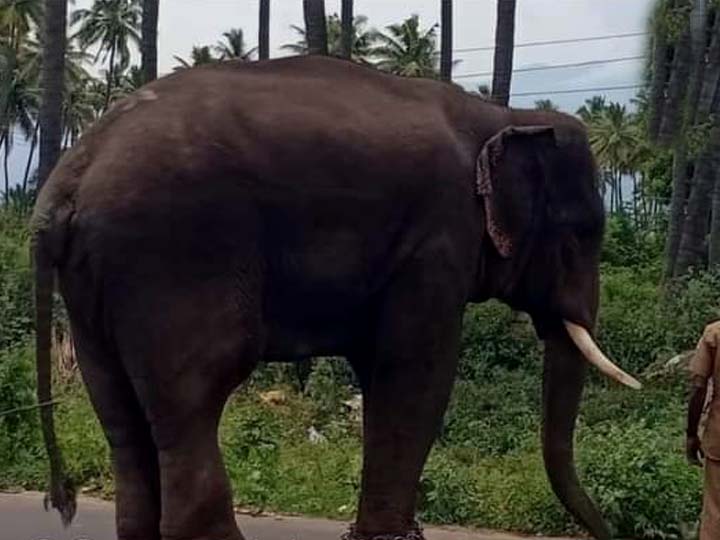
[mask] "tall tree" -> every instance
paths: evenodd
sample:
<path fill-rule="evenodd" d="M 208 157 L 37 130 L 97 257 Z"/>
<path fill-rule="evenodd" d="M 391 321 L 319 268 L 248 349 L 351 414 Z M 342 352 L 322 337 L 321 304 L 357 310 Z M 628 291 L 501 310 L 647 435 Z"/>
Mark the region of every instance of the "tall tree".
<path fill-rule="evenodd" d="M 256 52 L 257 48 L 248 49 L 244 37 L 243 29 L 235 28 L 223 33 L 224 40 L 219 42 L 214 48 L 220 60 L 238 59 L 245 61 L 250 61 L 252 57 Z"/>
<path fill-rule="evenodd" d="M 341 13 L 341 42 L 342 46 L 341 51 L 341 56 L 347 59 L 351 59 L 353 54 L 353 48 L 355 36 L 354 0 L 342 0 Z"/>
<path fill-rule="evenodd" d="M 63 130 L 62 121 L 63 96 L 65 84 L 65 65 L 67 10 L 67 0 L 46 0 L 42 42 L 43 46 L 43 59 L 41 71 L 41 103 L 39 120 L 40 124 L 40 150 L 38 184 L 38 189 L 42 186 L 55 165 L 60 155 Z"/>
<path fill-rule="evenodd" d="M 43 5 L 42 0 L 4 0 L 0 5 L 0 27 L 9 40 L 9 45 L 16 51 L 18 51 L 23 40 L 28 34 L 33 26 L 40 22 Z"/>
<path fill-rule="evenodd" d="M 38 188 L 42 187 L 59 157 L 62 137 L 62 110 L 64 85 L 67 12 L 67 0 L 45 0 L 43 22 L 41 27 L 43 50 L 43 58 L 41 76 L 42 98 L 40 113 L 41 134 L 40 139 L 40 168 L 38 178 Z M 62 457 L 55 437 L 51 390 L 51 344 L 49 339 L 43 339 L 38 331 L 37 344 L 37 373 L 38 383 L 37 394 L 38 402 L 45 405 L 40 410 L 43 437 L 50 464 L 50 485 L 49 498 L 51 505 L 59 511 L 65 524 L 69 524 L 75 513 L 75 491 L 65 472 Z M 38 300 L 51 297 L 52 277 L 39 272 L 35 295 Z M 50 336 L 50 328 L 42 328 L 42 335 Z"/>
<path fill-rule="evenodd" d="M 402 23 L 388 26 L 387 33 L 376 33 L 375 38 L 377 45 L 372 49 L 372 53 L 378 60 L 376 65 L 380 69 L 402 76 L 436 78 L 438 77 L 439 54 L 437 47 L 436 25 L 426 30 L 421 29 L 418 15 L 414 15 Z"/>
<path fill-rule="evenodd" d="M 2 46 L 0 49 L 2 53 L 1 61 L 3 68 L 0 78 L 0 143 L 4 148 L 3 162 L 5 189 L 4 188 L 5 200 L 7 204 L 10 191 L 10 177 L 8 167 L 8 159 L 14 143 L 16 126 L 20 128 L 26 139 L 32 139 L 34 131 L 34 117 L 37 110 L 37 79 L 32 71 L 24 68 L 22 55 L 9 46 Z"/>
<path fill-rule="evenodd" d="M 367 64 L 372 53 L 372 47 L 376 37 L 377 31 L 367 29 L 367 17 L 363 15 L 358 15 L 354 17 L 352 35 L 353 39 L 351 57 L 354 61 Z M 336 14 L 332 14 L 327 19 L 328 53 L 333 56 L 343 57 L 342 48 L 342 25 L 341 20 Z M 301 37 L 298 42 L 284 45 L 280 48 L 300 55 L 308 54 L 308 47 L 305 29 L 295 25 L 290 26 Z"/>
<path fill-rule="evenodd" d="M 155 80 L 158 76 L 157 57 L 158 53 L 157 48 L 158 34 L 159 0 L 143 0 L 141 48 L 142 61 L 142 68 L 143 78 L 145 83 Z"/>
<path fill-rule="evenodd" d="M 178 56 L 174 56 L 175 60 L 179 63 L 173 70 L 177 71 L 197 66 L 211 64 L 217 62 L 219 59 L 213 56 L 211 48 L 208 46 L 192 46 L 191 59 L 188 61 Z"/>
<path fill-rule="evenodd" d="M 441 79 L 447 81 L 452 81 L 453 54 L 453 5 L 452 0 L 442 0 L 441 5 Z"/>
<path fill-rule="evenodd" d="M 497 0 L 497 14 L 492 93 L 493 100 L 503 105 L 507 106 L 509 102 L 513 66 L 515 31 L 516 0 Z"/>
<path fill-rule="evenodd" d="M 96 60 L 102 58 L 103 62 L 108 61 L 105 107 L 107 109 L 111 100 L 113 85 L 119 79 L 118 74 L 125 70 L 130 64 L 131 56 L 130 45 L 140 46 L 141 40 L 139 32 L 141 14 L 139 4 L 134 0 L 96 0 L 91 8 L 77 10 L 72 13 L 71 23 L 81 25 L 76 35 L 82 48 L 86 48 L 94 45 L 98 46 Z"/>
<path fill-rule="evenodd" d="M 541 99 L 535 101 L 535 109 L 542 111 L 558 111 L 560 110 L 559 106 L 549 99 Z"/>
<path fill-rule="evenodd" d="M 324 0 L 303 0 L 305 26 L 306 30 L 306 36 L 308 47 L 308 54 L 324 55 L 328 55 L 328 42 Z"/>
<path fill-rule="evenodd" d="M 269 36 L 270 32 L 269 28 L 270 24 L 270 0 L 260 0 L 259 11 L 259 21 L 258 46 L 259 60 L 265 60 L 269 59 Z"/>

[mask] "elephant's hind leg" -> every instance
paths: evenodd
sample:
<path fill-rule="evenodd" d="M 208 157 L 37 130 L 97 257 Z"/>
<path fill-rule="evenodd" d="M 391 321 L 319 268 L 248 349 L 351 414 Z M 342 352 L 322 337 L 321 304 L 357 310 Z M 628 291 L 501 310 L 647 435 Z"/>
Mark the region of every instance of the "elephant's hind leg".
<path fill-rule="evenodd" d="M 235 522 L 231 490 L 218 443 L 218 424 L 226 401 L 231 393 L 251 372 L 258 362 L 263 341 L 259 307 L 246 296 L 239 300 L 234 287 L 190 285 L 182 289 L 182 297 L 164 295 L 162 291 L 145 290 L 141 300 L 147 303 L 143 309 L 128 311 L 128 319 L 119 326 L 124 352 L 136 391 L 149 419 L 159 461 L 162 506 L 160 528 L 162 540 L 243 540 Z M 156 311 L 157 306 L 163 308 L 162 314 Z"/>
<path fill-rule="evenodd" d="M 115 481 L 116 523 L 119 540 L 160 540 L 160 476 L 156 449 L 147 420 L 126 374 L 118 362 L 78 325 L 74 325 L 73 331 L 79 364 L 92 402 L 106 435 L 110 448 Z"/>

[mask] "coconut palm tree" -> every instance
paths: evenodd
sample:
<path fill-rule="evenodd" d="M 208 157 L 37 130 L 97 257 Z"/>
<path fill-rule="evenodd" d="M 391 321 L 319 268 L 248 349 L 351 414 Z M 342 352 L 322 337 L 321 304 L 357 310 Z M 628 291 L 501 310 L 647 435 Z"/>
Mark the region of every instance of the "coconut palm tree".
<path fill-rule="evenodd" d="M 603 96 L 594 96 L 591 98 L 585 100 L 585 104 L 578 109 L 575 113 L 588 125 L 590 125 L 596 117 L 602 114 L 607 107 L 606 98 Z"/>
<path fill-rule="evenodd" d="M 40 155 L 38 179 L 38 189 L 42 186 L 57 161 L 61 150 L 62 128 L 62 113 L 63 93 L 65 86 L 65 52 L 67 40 L 66 32 L 67 20 L 67 1 L 46 0 L 42 37 L 43 59 L 41 71 L 41 86 L 42 90 L 39 120 L 40 124 Z M 48 446 L 54 446 L 54 441 L 47 441 Z M 52 501 L 54 506 L 62 502 Z"/>
<path fill-rule="evenodd" d="M 0 28 L 8 40 L 8 44 L 17 51 L 20 47 L 24 39 L 30 32 L 33 27 L 37 27 L 41 18 L 43 6 L 42 0 L 3 0 L 0 4 Z"/>
<path fill-rule="evenodd" d="M 260 0 L 259 9 L 259 16 L 258 51 L 259 60 L 265 60 L 269 59 L 269 51 L 270 45 L 269 41 L 270 11 L 270 0 Z"/>
<path fill-rule="evenodd" d="M 626 107 L 612 102 L 601 114 L 596 116 L 589 126 L 589 137 L 591 146 L 598 160 L 599 165 L 604 169 L 606 179 L 611 188 L 610 211 L 623 211 L 622 177 L 630 170 L 630 153 L 636 144 L 639 137 L 639 131 L 633 119 L 627 112 Z"/>
<path fill-rule="evenodd" d="M 145 83 L 149 82 L 156 79 L 158 74 L 157 61 L 157 43 L 158 29 L 159 7 L 159 0 L 143 0 L 141 48 L 142 60 L 142 69 L 143 79 Z"/>
<path fill-rule="evenodd" d="M 193 46 L 191 54 L 190 60 L 186 60 L 178 56 L 174 56 L 174 59 L 180 64 L 173 69 L 176 71 L 202 65 L 214 63 L 219 59 L 213 56 L 211 48 L 208 46 Z"/>
<path fill-rule="evenodd" d="M 497 12 L 495 46 L 492 91 L 493 100 L 503 105 L 508 105 L 511 85 L 514 52 L 516 0 L 497 0 Z"/>
<path fill-rule="evenodd" d="M 559 111 L 559 106 L 549 99 L 541 99 L 536 101 L 535 102 L 535 109 L 542 111 Z"/>
<path fill-rule="evenodd" d="M 372 53 L 372 47 L 376 34 L 375 30 L 367 30 L 367 17 L 363 15 L 356 15 L 353 21 L 353 39 L 351 56 L 352 60 L 361 63 L 369 63 L 369 59 Z M 334 56 L 343 57 L 342 28 L 342 23 L 337 14 L 332 14 L 327 19 L 328 50 L 330 55 Z M 287 50 L 299 55 L 308 54 L 308 49 L 305 29 L 292 24 L 291 28 L 301 37 L 297 43 L 283 45 L 282 49 Z"/>
<path fill-rule="evenodd" d="M 219 56 L 220 60 L 238 59 L 245 61 L 250 61 L 253 55 L 257 52 L 257 48 L 248 49 L 244 39 L 243 29 L 236 28 L 223 33 L 224 41 L 218 42 L 214 49 Z"/>
<path fill-rule="evenodd" d="M 109 107 L 113 82 L 117 80 L 116 74 L 125 70 L 129 65 L 131 58 L 130 44 L 139 47 L 141 42 L 139 31 L 141 16 L 140 6 L 136 0 L 96 0 L 90 9 L 82 9 L 74 11 L 71 17 L 71 25 L 80 25 L 76 35 L 82 48 L 86 48 L 94 45 L 98 46 L 96 61 L 108 62 L 105 110 Z"/>
<path fill-rule="evenodd" d="M 421 29 L 418 15 L 413 15 L 402 23 L 387 26 L 388 33 L 375 33 L 375 40 L 378 44 L 373 47 L 371 53 L 377 60 L 377 68 L 402 76 L 438 78 L 439 53 L 437 49 L 437 24 L 426 30 Z"/>
<path fill-rule="evenodd" d="M 324 0 L 303 0 L 303 7 L 307 42 L 308 46 L 308 54 L 328 55 L 328 46 L 327 25 L 326 21 Z"/>
<path fill-rule="evenodd" d="M 73 145 L 84 131 L 96 120 L 96 112 L 93 105 L 101 96 L 93 95 L 94 89 L 93 85 L 87 81 L 80 81 L 70 85 L 66 92 L 63 107 L 64 148 L 67 148 Z M 144 75 L 140 68 L 135 68 L 139 77 Z"/>
<path fill-rule="evenodd" d="M 354 0 L 342 0 L 341 9 L 341 56 L 347 59 L 351 59 L 353 56 L 354 45 L 356 34 L 354 11 Z"/>
<path fill-rule="evenodd" d="M 710 154 L 716 150 L 709 139 L 714 127 L 712 120 L 713 98 L 718 94 L 720 73 L 720 20 L 714 0 L 660 0 L 656 5 L 650 29 L 651 33 L 653 55 L 648 65 L 649 74 L 647 92 L 649 96 L 647 131 L 651 140 L 673 151 L 673 186 L 665 251 L 665 279 L 681 275 L 691 267 L 704 264 L 705 240 L 714 182 L 713 165 L 719 158 Z M 720 217 L 716 237 L 720 257 Z M 692 141 L 705 138 L 699 146 Z M 698 137 L 697 133 L 704 133 L 704 137 Z"/>
<path fill-rule="evenodd" d="M 3 167 L 4 171 L 5 199 L 7 205 L 9 196 L 10 182 L 8 167 L 8 158 L 14 143 L 15 127 L 19 127 L 26 139 L 30 139 L 34 132 L 35 123 L 34 118 L 38 105 L 37 81 L 20 63 L 18 54 L 10 45 L 5 45 L 0 52 L 2 58 L 3 71 L 0 77 L 0 145 L 4 148 Z"/>
<path fill-rule="evenodd" d="M 441 7 L 441 78 L 446 81 L 452 80 L 453 56 L 452 46 L 453 44 L 453 9 L 452 0 L 441 0 Z"/>

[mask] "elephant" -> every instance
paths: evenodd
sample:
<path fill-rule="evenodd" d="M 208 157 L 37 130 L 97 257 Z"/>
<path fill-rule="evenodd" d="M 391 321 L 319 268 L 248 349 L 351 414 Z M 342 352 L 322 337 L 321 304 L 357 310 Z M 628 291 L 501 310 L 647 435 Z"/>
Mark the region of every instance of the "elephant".
<path fill-rule="evenodd" d="M 231 491 L 218 444 L 218 422 L 227 399 L 261 361 L 289 361 L 316 356 L 344 356 L 356 374 L 364 398 L 362 479 L 357 517 L 346 536 L 348 540 L 423 539 L 415 517 L 418 482 L 447 407 L 457 369 L 463 314 L 467 305 L 495 298 L 529 315 L 539 339 L 545 342 L 542 447 L 549 482 L 563 505 L 596 539 L 608 540 L 613 533 L 579 482 L 574 465 L 573 434 L 588 363 L 635 389 L 641 384 L 610 361 L 593 341 L 599 301 L 599 259 L 605 212 L 597 188 L 597 170 L 583 123 L 563 113 L 509 109 L 446 82 L 399 77 L 344 60 L 310 56 L 248 63 L 228 62 L 181 71 L 151 83 L 118 102 L 60 160 L 38 196 L 32 219 L 36 283 L 39 399 L 49 403 L 51 301 L 56 281 L 68 312 L 83 380 L 110 447 L 116 487 L 116 526 L 120 540 L 243 540 L 234 520 Z M 42 423 L 51 464 L 50 501 L 68 522 L 76 507 L 53 431 L 52 408 L 43 408 Z"/>

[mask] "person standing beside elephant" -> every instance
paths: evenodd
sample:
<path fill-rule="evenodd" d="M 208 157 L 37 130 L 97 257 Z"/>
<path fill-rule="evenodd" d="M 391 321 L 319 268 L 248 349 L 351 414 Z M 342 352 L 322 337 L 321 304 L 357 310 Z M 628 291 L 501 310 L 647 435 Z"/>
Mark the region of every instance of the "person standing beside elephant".
<path fill-rule="evenodd" d="M 687 438 L 687 456 L 690 463 L 702 467 L 701 457 L 704 458 L 704 469 L 705 473 L 703 506 L 699 540 L 716 540 L 720 538 L 720 395 L 715 389 L 720 388 L 720 320 L 706 326 L 690 365 L 693 389 L 689 404 Z M 700 424 L 711 383 L 713 390 L 709 405 L 709 412 L 702 437 L 700 435 Z"/>

